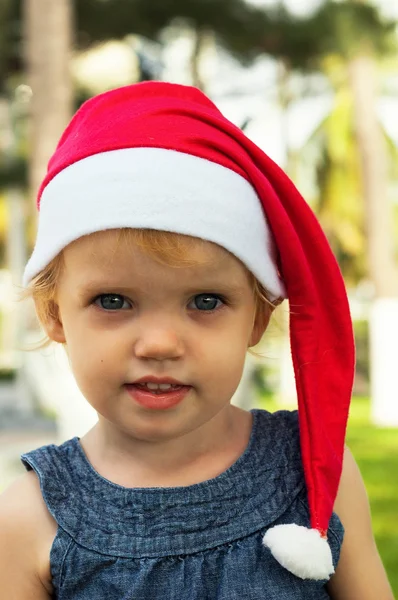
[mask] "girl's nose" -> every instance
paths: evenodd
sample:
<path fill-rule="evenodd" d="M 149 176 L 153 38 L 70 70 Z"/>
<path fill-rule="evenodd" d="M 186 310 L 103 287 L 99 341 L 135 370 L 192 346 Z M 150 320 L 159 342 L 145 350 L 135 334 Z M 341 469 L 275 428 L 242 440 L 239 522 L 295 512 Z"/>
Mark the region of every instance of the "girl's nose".
<path fill-rule="evenodd" d="M 137 358 L 144 359 L 164 360 L 171 359 L 176 359 L 181 357 L 183 353 L 183 344 L 181 338 L 171 326 L 157 325 L 152 324 L 152 326 L 146 326 L 137 340 L 135 346 L 135 354 Z"/>

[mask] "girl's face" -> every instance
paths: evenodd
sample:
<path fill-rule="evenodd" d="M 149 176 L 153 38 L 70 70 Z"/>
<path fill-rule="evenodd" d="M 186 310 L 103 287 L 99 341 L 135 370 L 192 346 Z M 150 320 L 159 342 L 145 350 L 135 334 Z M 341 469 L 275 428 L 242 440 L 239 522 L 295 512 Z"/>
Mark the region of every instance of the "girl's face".
<path fill-rule="evenodd" d="M 106 231 L 77 240 L 64 250 L 65 265 L 57 290 L 58 319 L 48 323 L 47 333 L 54 341 L 66 343 L 71 366 L 81 391 L 103 421 L 124 434 L 140 440 L 166 440 L 194 431 L 224 410 L 230 410 L 230 400 L 240 381 L 247 349 L 258 342 L 267 324 L 255 318 L 255 302 L 247 271 L 241 263 L 224 249 L 212 243 L 198 244 L 196 253 L 200 263 L 194 266 L 174 267 L 161 264 L 149 256 L 130 240 L 117 241 L 117 231 Z M 130 384 L 149 377 L 172 378 L 189 387 L 180 403 L 165 409 L 144 406 L 132 396 Z"/>

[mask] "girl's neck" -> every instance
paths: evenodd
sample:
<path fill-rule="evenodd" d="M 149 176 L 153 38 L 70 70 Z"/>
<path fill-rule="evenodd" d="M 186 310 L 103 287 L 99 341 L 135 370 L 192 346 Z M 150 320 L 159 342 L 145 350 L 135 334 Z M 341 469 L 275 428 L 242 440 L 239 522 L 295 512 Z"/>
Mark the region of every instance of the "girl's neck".
<path fill-rule="evenodd" d="M 116 430 L 107 423 L 101 421 L 80 440 L 86 455 L 95 470 L 103 477 L 123 487 L 177 487 L 190 485 L 214 478 L 230 467 L 244 452 L 249 442 L 252 428 L 252 414 L 230 405 L 224 414 L 219 414 L 199 429 L 178 438 L 157 443 L 132 439 Z"/>

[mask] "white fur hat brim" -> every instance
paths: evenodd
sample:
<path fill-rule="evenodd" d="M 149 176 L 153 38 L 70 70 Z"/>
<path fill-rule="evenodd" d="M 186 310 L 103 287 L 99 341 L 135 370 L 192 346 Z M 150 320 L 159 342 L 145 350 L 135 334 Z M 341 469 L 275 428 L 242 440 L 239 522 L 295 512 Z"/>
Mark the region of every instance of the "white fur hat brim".
<path fill-rule="evenodd" d="M 80 237 L 102 230 L 128 227 L 164 230 L 198 237 L 218 244 L 240 259 L 268 291 L 272 299 L 285 297 L 285 289 L 279 276 L 275 260 L 276 252 L 270 231 L 257 194 L 247 180 L 232 170 L 210 161 L 177 151 L 155 148 L 129 148 L 95 154 L 70 165 L 55 176 L 44 189 L 42 196 L 36 245 L 24 272 L 24 285 L 28 284 L 63 248 Z"/>

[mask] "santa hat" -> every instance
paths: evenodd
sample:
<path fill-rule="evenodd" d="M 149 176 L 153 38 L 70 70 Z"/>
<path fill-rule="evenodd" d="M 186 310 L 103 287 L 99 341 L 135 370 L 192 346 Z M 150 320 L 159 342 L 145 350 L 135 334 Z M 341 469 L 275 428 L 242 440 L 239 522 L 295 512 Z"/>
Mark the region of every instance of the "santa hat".
<path fill-rule="evenodd" d="M 274 298 L 289 298 L 291 346 L 298 398 L 301 452 L 310 508 L 311 530 L 293 524 L 271 528 L 264 537 L 264 543 L 280 563 L 299 578 L 326 579 L 333 573 L 332 555 L 327 540 L 327 532 L 341 476 L 345 434 L 354 372 L 354 347 L 349 307 L 341 273 L 327 241 L 312 211 L 284 172 L 236 127 L 223 116 L 212 102 L 197 89 L 168 83 L 150 82 L 125 87 L 102 94 L 86 102 L 76 114 L 65 131 L 52 158 L 38 197 L 40 213 L 36 246 L 25 270 L 24 283 L 28 284 L 66 245 L 82 236 L 101 230 L 125 227 L 158 229 L 192 235 L 217 243 L 238 257 L 253 273 Z"/>

